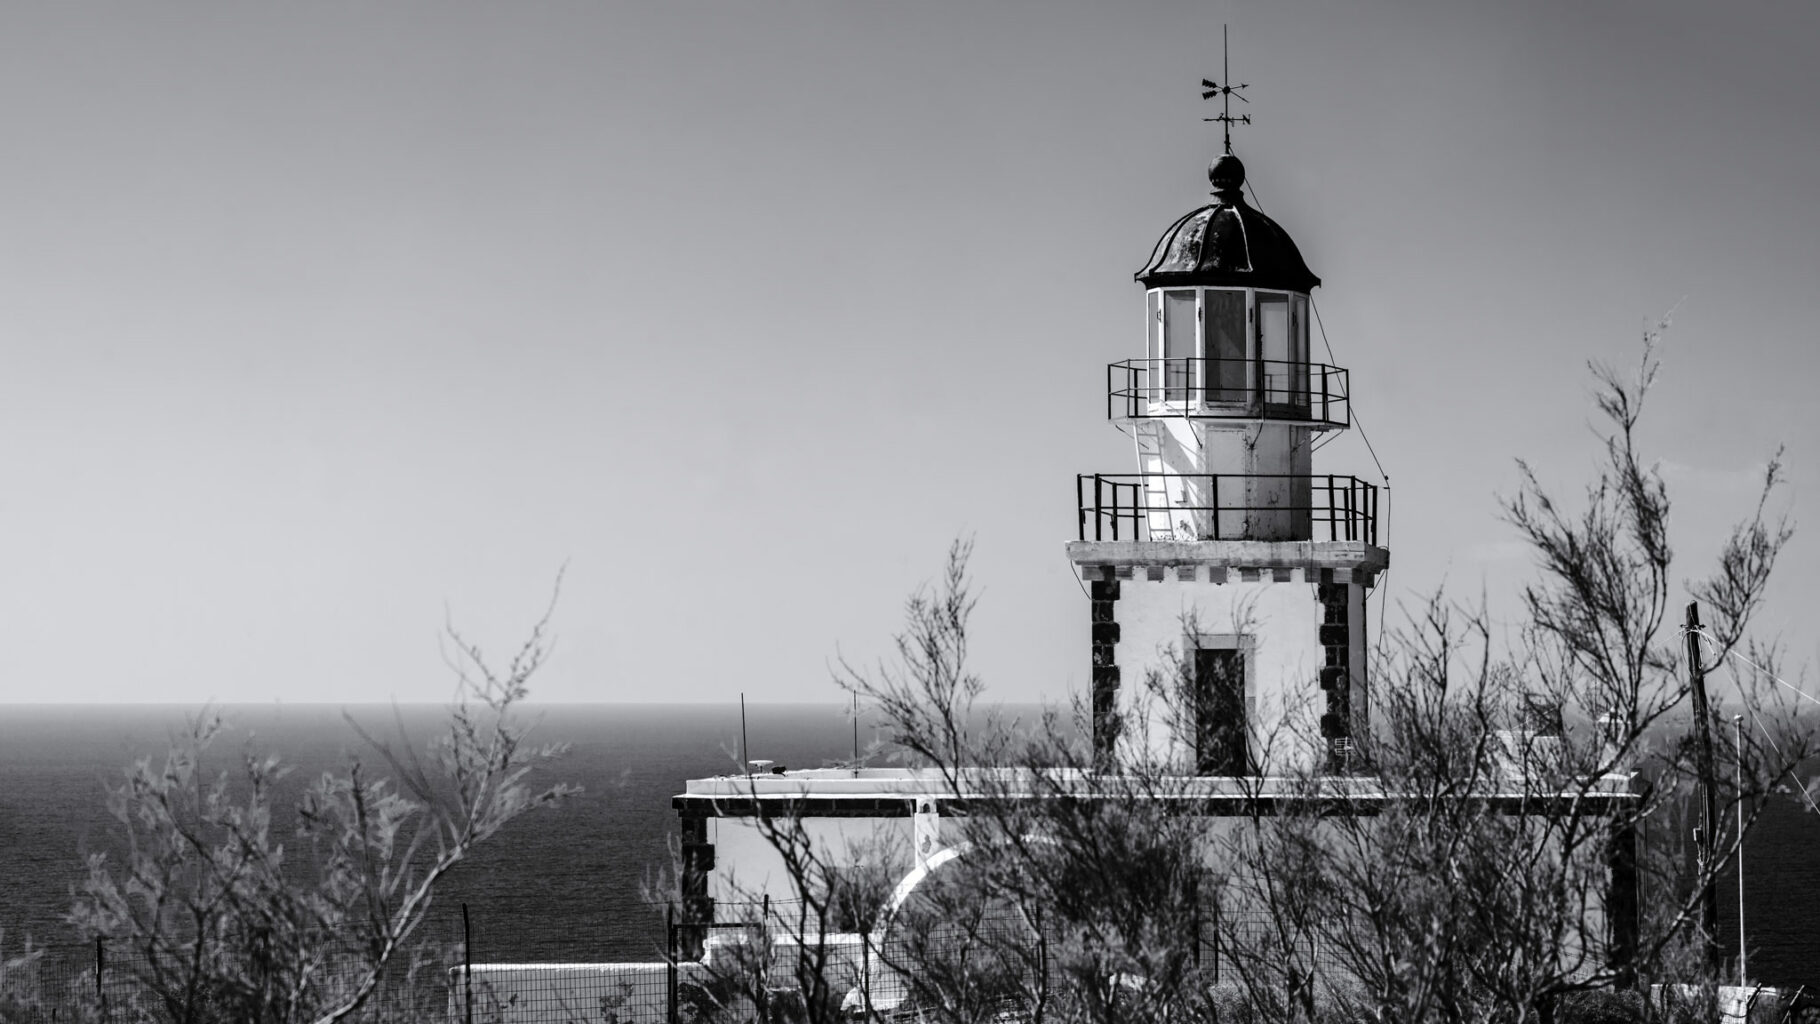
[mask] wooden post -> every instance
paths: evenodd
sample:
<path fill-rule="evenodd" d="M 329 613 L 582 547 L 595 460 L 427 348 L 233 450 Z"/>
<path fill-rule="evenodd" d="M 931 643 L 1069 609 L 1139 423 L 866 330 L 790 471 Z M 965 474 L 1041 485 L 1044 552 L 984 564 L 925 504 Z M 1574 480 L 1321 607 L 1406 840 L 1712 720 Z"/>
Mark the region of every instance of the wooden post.
<path fill-rule="evenodd" d="M 1198 892 L 1191 897 L 1191 929 L 1192 933 L 1191 960 L 1196 969 L 1200 967 L 1202 959 L 1203 932 L 1201 916 L 1200 898 Z"/>
<path fill-rule="evenodd" d="M 1046 932 L 1044 926 L 1040 905 L 1035 913 L 1038 950 L 1038 984 L 1037 1001 L 1034 1016 L 1034 1024 L 1044 1024 L 1047 1010 L 1049 958 Z"/>
<path fill-rule="evenodd" d="M 1221 959 L 1221 943 L 1222 939 L 1221 926 L 1220 904 L 1216 895 L 1212 906 L 1213 916 L 1212 926 L 1213 932 L 1213 982 L 1217 985 L 1220 981 Z"/>
<path fill-rule="evenodd" d="M 666 918 L 667 1006 L 667 1024 L 677 1024 L 678 1012 L 678 947 L 675 903 L 671 903 L 667 908 Z"/>
<path fill-rule="evenodd" d="M 1716 974 L 1720 961 L 1718 938 L 1718 916 L 1715 857 L 1718 816 L 1716 784 L 1709 709 L 1700 644 L 1700 622 L 1697 602 L 1690 602 L 1686 614 L 1686 637 L 1689 677 L 1696 731 L 1697 770 L 1702 797 L 1697 869 L 1700 882 L 1702 944 L 1706 966 Z"/>
<path fill-rule="evenodd" d="M 464 997 L 464 1024 L 473 1024 L 473 1000 L 471 980 L 472 959 L 471 954 L 471 931 L 468 905 L 463 901 L 462 907 L 463 947 L 464 971 L 463 975 Z"/>
<path fill-rule="evenodd" d="M 769 893 L 764 893 L 761 904 L 761 916 L 754 943 L 756 949 L 757 965 L 756 1008 L 758 1020 L 767 1021 L 771 1019 L 769 1008 L 769 980 L 771 899 Z"/>
<path fill-rule="evenodd" d="M 1743 754 L 1741 730 L 1742 716 L 1735 713 L 1732 717 L 1734 728 L 1734 772 L 1736 795 L 1737 833 L 1737 846 L 1735 866 L 1737 875 L 1739 952 L 1738 959 L 1739 985 L 1743 987 L 1748 986 L 1745 907 L 1744 852 L 1744 839 L 1746 826 L 1742 766 Z"/>
<path fill-rule="evenodd" d="M 1636 984 L 1635 966 L 1640 930 L 1640 907 L 1638 895 L 1638 848 L 1640 839 L 1635 821 L 1621 810 L 1610 827 L 1607 838 L 1607 867 L 1608 871 L 1607 916 L 1609 927 L 1609 965 L 1616 975 L 1616 987 L 1627 990 Z"/>

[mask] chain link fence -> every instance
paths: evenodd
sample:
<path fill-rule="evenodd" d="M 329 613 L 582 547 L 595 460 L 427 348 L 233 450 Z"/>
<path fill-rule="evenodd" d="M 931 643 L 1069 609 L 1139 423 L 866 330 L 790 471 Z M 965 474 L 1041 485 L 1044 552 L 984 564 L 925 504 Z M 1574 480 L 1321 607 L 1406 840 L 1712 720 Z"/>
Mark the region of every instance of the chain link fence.
<path fill-rule="evenodd" d="M 37 947 L 0 959 L 0 1019 L 10 1024 L 157 1024 L 174 1021 L 255 1023 L 259 1020 L 279 1021 L 308 1016 L 311 1009 L 331 1006 L 373 982 L 359 1010 L 347 1017 L 347 1024 L 400 1021 L 434 1021 L 446 1017 L 449 951 L 439 943 L 419 942 L 394 960 L 375 980 L 362 964 L 350 958 L 324 960 L 300 972 L 280 957 L 263 963 L 258 955 L 237 960 L 231 969 L 199 969 L 178 950 L 161 949 L 157 956 L 128 943 L 99 940 L 87 945 L 57 944 Z"/>
<path fill-rule="evenodd" d="M 386 972 L 351 1024 L 415 1021 L 449 1024 L 793 1024 L 837 1020 L 909 1021 L 922 1019 L 936 999 L 996 1024 L 1039 1024 L 1062 1019 L 1081 984 L 1105 982 L 1114 997 L 1125 991 L 1135 999 L 1144 981 L 1132 976 L 1085 980 L 1055 930 L 1007 907 L 860 933 L 823 929 L 821 915 L 798 900 L 715 904 L 711 922 L 684 922 L 675 907 L 665 917 L 666 949 L 640 963 L 593 963 L 583 942 L 565 962 L 511 963 L 512 934 L 486 931 L 486 923 L 451 908 L 432 923 L 411 957 Z M 98 942 L 91 945 L 46 947 L 0 961 L 0 1019 L 25 1024 L 154 1024 L 180 1020 L 245 1022 L 208 1004 L 208 994 L 184 987 L 184 966 L 121 944 Z M 1192 970 L 1198 985 L 1231 985 L 1260 968 L 1259 954 L 1283 933 L 1267 914 L 1225 912 L 1210 903 L 1197 921 Z M 307 983 L 319 999 L 351 992 L 366 976 L 358 965 L 328 963 L 311 970 Z M 1317 974 L 1340 970 L 1337 960 L 1310 942 L 1299 961 Z M 224 1006 L 264 1005 L 243 990 Z"/>
<path fill-rule="evenodd" d="M 651 1024 L 684 1024 L 705 1020 L 782 1024 L 843 1019 L 892 1022 L 972 1018 L 997 1024 L 1042 1024 L 1075 1018 L 1089 987 L 1097 1000 L 1159 1000 L 1153 980 L 1093 967 L 1105 960 L 1062 935 L 1049 923 L 1004 904 L 933 919 L 895 922 L 867 934 L 825 931 L 816 926 L 822 915 L 794 900 L 716 905 L 712 925 L 671 925 L 672 949 L 681 952 L 684 934 L 700 937 L 700 961 L 678 961 L 668 979 L 675 987 L 666 1017 Z M 1292 997 L 1304 987 L 1345 984 L 1350 977 L 1337 951 L 1310 936 L 1285 929 L 1268 912 L 1225 911 L 1210 901 L 1193 916 L 1195 933 L 1177 970 L 1177 991 L 1203 997 L 1221 986 L 1236 991 L 1245 983 L 1274 985 Z"/>

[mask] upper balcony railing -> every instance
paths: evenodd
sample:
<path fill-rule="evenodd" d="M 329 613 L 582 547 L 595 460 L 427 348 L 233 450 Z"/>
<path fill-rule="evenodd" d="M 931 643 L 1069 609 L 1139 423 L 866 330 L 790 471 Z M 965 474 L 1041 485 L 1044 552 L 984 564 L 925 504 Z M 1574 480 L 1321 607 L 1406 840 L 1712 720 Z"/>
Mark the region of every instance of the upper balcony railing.
<path fill-rule="evenodd" d="M 1303 475 L 1138 473 L 1077 475 L 1079 539 L 1096 541 L 1315 540 L 1377 543 L 1377 487 L 1355 477 L 1320 474 Z"/>
<path fill-rule="evenodd" d="M 1349 427 L 1349 371 L 1324 364 L 1273 360 L 1172 357 L 1123 360 L 1108 365 L 1108 415 L 1111 419 L 1170 417 L 1291 421 L 1306 423 L 1322 430 Z"/>

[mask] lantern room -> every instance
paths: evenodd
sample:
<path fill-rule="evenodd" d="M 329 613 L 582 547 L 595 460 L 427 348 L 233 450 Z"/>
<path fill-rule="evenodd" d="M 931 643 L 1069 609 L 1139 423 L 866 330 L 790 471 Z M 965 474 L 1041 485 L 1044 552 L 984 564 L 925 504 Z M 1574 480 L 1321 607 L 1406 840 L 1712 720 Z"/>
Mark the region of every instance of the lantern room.
<path fill-rule="evenodd" d="M 1112 364 L 1108 389 L 1114 417 L 1182 416 L 1227 419 L 1300 420 L 1319 430 L 1347 425 L 1345 371 L 1310 360 L 1310 289 L 1320 284 L 1283 228 L 1244 201 L 1244 165 L 1229 152 L 1214 162 L 1209 172 L 1216 201 L 1180 217 L 1166 230 L 1136 278 L 1146 286 L 1146 357 Z"/>

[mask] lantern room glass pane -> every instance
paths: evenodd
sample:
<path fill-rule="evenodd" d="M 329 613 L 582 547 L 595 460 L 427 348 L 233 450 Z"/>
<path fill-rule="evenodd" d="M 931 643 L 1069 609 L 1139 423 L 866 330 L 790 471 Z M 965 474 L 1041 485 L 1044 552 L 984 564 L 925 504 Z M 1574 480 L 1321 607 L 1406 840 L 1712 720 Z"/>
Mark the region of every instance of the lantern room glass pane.
<path fill-rule="evenodd" d="M 1218 402 L 1241 402 L 1247 399 L 1247 364 L 1245 291 L 1208 289 L 1204 294 L 1204 325 L 1206 344 L 1206 385 L 1208 389 L 1208 400 Z"/>
<path fill-rule="evenodd" d="M 1309 304 L 1307 296 L 1293 295 L 1291 301 L 1290 366 L 1290 394 L 1288 398 L 1291 404 L 1306 407 L 1309 403 L 1310 384 L 1309 347 Z"/>
<path fill-rule="evenodd" d="M 1196 293 L 1192 290 L 1172 290 L 1164 293 L 1164 362 L 1165 398 L 1170 401 L 1185 401 L 1192 383 L 1191 369 L 1196 352 L 1196 328 L 1197 310 Z"/>
<path fill-rule="evenodd" d="M 1264 382 L 1264 400 L 1268 403 L 1287 403 L 1290 389 L 1289 371 L 1291 362 L 1290 323 L 1288 296 L 1284 294 L 1257 293 L 1260 352 Z"/>

